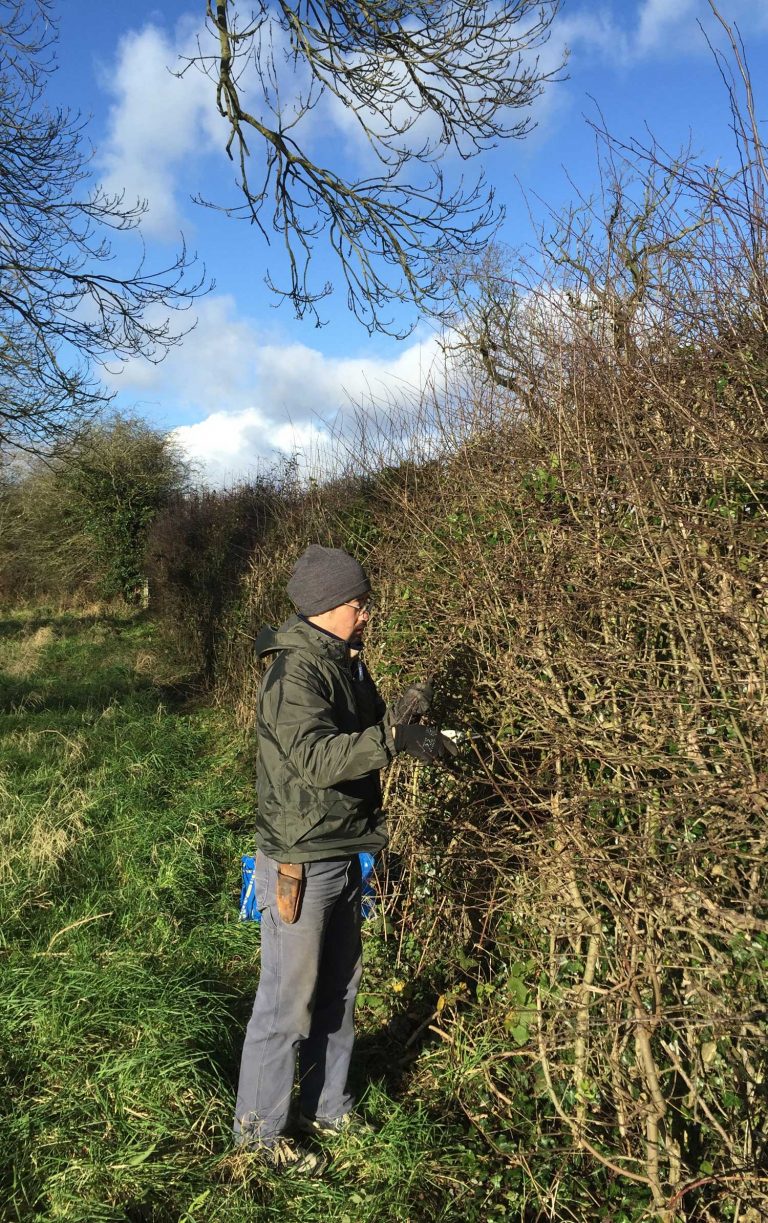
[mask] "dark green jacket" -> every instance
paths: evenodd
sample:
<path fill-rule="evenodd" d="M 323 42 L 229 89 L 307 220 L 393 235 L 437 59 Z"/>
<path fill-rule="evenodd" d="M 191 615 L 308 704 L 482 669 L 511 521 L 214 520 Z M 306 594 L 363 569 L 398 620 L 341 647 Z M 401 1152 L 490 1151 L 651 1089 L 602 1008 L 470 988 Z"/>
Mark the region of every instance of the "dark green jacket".
<path fill-rule="evenodd" d="M 387 843 L 378 770 L 393 757 L 383 719 L 386 708 L 360 658 L 352 658 L 346 643 L 313 627 L 296 615 L 278 629 L 263 628 L 255 640 L 258 656 L 275 655 L 261 683 L 257 723 L 258 746 L 256 842 L 263 853 L 280 861 L 300 862 L 351 855 L 364 850 L 375 852 Z"/>

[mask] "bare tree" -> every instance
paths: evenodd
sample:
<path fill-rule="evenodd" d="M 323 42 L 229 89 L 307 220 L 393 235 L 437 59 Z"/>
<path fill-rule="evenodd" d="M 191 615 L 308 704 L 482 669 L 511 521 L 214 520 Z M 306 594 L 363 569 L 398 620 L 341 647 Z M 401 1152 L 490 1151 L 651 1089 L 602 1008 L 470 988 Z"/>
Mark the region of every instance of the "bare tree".
<path fill-rule="evenodd" d="M 127 205 L 122 196 L 109 195 L 92 183 L 83 119 L 67 110 L 48 108 L 45 99 L 46 83 L 54 66 L 53 49 L 56 38 L 49 0 L 0 0 L 0 443 L 34 451 L 47 449 L 75 423 L 93 416 L 111 398 L 98 378 L 98 366 L 109 360 L 140 356 L 157 362 L 184 332 L 172 315 L 190 304 L 203 286 L 202 277 L 189 278 L 190 260 L 184 247 L 170 265 L 151 272 L 142 261 L 125 274 L 116 263 L 109 232 L 137 231 L 146 204 Z"/>
<path fill-rule="evenodd" d="M 309 273 L 316 238 L 326 236 L 345 282 L 350 310 L 371 329 L 397 332 L 388 311 L 394 303 L 408 302 L 437 311 L 449 293 L 444 264 L 457 252 L 479 252 L 502 213 L 481 174 L 473 184 L 448 180 L 444 159 L 451 150 L 465 161 L 503 138 L 523 138 L 532 127 L 531 104 L 559 71 L 543 68 L 537 53 L 548 37 L 560 0 L 425 0 L 404 6 L 399 0 L 275 0 L 258 0 L 249 8 L 235 0 L 206 0 L 206 27 L 217 43 L 213 52 L 200 42 L 198 55 L 184 65 L 201 67 L 215 81 L 217 106 L 230 129 L 227 150 L 237 165 L 241 203 L 222 210 L 255 223 L 267 238 L 271 230 L 283 241 L 287 262 L 287 282 L 278 285 L 267 272 L 268 286 L 291 301 L 299 318 L 307 313 L 319 323 L 318 303 L 332 291 L 331 282 L 315 282 Z M 341 106 L 357 127 L 374 165 L 373 173 L 357 178 L 318 162 L 309 152 L 307 125 L 301 123 L 320 104 Z M 252 139 L 262 156 L 252 174 Z M 247 94 L 251 88 L 258 97 L 249 110 Z"/>

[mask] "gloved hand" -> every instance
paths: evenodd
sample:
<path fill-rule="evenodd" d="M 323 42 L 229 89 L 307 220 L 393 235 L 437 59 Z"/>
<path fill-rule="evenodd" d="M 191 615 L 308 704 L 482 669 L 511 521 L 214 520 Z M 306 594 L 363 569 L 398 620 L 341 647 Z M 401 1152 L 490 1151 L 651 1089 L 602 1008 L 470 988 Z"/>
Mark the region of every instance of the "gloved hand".
<path fill-rule="evenodd" d="M 415 758 L 425 763 L 445 762 L 458 754 L 458 746 L 435 727 L 409 724 L 394 726 L 395 752 L 404 751 Z"/>
<path fill-rule="evenodd" d="M 430 682 L 411 684 L 393 703 L 389 711 L 389 723 L 394 726 L 412 723 L 429 712 L 434 694 L 433 686 Z"/>

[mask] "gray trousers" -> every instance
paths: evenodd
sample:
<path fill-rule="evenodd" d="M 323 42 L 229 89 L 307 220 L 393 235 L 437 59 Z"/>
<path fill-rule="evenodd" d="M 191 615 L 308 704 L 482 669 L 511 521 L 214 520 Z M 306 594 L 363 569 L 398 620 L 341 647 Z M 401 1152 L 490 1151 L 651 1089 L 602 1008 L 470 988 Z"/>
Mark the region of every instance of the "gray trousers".
<path fill-rule="evenodd" d="M 354 1039 L 354 1006 L 362 970 L 361 949 L 361 876 L 358 856 L 305 863 L 305 888 L 299 919 L 289 926 L 280 920 L 275 903 L 277 863 L 259 852 L 256 859 L 256 897 L 261 911 L 261 971 L 256 997 L 244 1040 L 234 1124 L 236 1144 L 272 1144 L 286 1127 L 298 1054 L 300 1110 L 309 1117 L 332 1120 L 350 1111 L 354 1102 L 345 1087 Z"/>

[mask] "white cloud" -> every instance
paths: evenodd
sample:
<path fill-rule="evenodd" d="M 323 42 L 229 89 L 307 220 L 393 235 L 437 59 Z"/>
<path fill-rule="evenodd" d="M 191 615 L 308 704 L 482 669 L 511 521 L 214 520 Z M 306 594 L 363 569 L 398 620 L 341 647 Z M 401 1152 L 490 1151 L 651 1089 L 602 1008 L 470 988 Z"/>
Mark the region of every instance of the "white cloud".
<path fill-rule="evenodd" d="M 107 374 L 106 380 L 113 389 L 196 409 L 225 405 L 237 408 L 247 406 L 253 377 L 252 365 L 258 339 L 254 326 L 238 317 L 234 297 L 222 295 L 202 298 L 196 305 L 197 326 L 158 365 L 136 358 L 125 363 L 119 371 Z M 180 326 L 194 317 L 181 315 Z M 165 315 L 158 315 L 158 322 L 163 321 Z"/>
<path fill-rule="evenodd" d="M 327 127 L 331 136 L 336 133 L 343 138 L 348 155 L 354 156 L 358 163 L 371 171 L 380 167 L 381 163 L 375 143 L 371 139 L 370 132 L 378 139 L 399 130 L 403 134 L 392 142 L 410 150 L 437 147 L 442 131 L 442 124 L 432 111 L 419 112 L 417 90 L 403 68 L 399 75 L 397 99 L 385 106 L 382 100 L 382 114 L 369 107 L 356 105 L 351 95 L 346 103 L 332 91 L 323 93 L 317 116 Z M 391 72 L 397 76 L 397 69 L 392 65 Z"/>
<path fill-rule="evenodd" d="M 153 24 L 126 34 L 119 43 L 114 64 L 102 74 L 102 85 L 114 99 L 109 114 L 106 143 L 100 154 L 104 186 L 111 191 L 126 191 L 127 199 L 146 198 L 150 206 L 142 227 L 147 237 L 175 238 L 181 226 L 181 211 L 178 195 L 178 176 L 191 161 L 222 147 L 224 138 L 221 121 L 216 111 L 213 84 L 201 73 L 191 68 L 180 80 L 171 72 L 179 67 L 179 55 L 195 48 L 190 21 L 180 23 L 173 37 Z"/>
<path fill-rule="evenodd" d="M 645 0 L 640 9 L 634 43 L 635 54 L 642 55 L 655 52 L 672 38 L 676 42 L 682 32 L 693 40 L 697 40 L 700 32 L 695 24 L 695 16 L 702 7 L 698 0 Z"/>
<path fill-rule="evenodd" d="M 402 61 L 390 61 L 387 65 L 387 87 L 377 95 L 381 110 L 356 105 L 341 83 L 341 98 L 326 90 L 318 108 L 318 120 L 345 139 L 346 150 L 369 172 L 380 166 L 376 142 L 384 135 L 391 145 L 417 154 L 410 173 L 425 149 L 442 162 L 452 159 L 458 164 L 459 156 L 453 143 L 443 144 L 443 124 L 432 109 L 422 109 L 421 95 Z M 538 21 L 538 13 L 532 13 L 527 22 L 523 17 L 514 35 L 520 44 L 522 69 L 531 68 L 536 60 L 541 74 L 557 71 L 563 63 L 562 40 L 542 38 L 540 45 L 526 46 Z M 495 118 L 512 127 L 527 116 L 535 123 L 540 123 L 550 105 L 550 97 L 555 87 L 551 84 L 524 109 L 510 107 Z M 460 87 L 465 101 L 475 101 L 481 108 L 486 91 L 482 84 L 473 85 L 465 79 Z M 455 58 L 466 68 L 481 53 L 476 45 Z M 472 156 L 472 142 L 459 135 L 458 147 Z M 510 52 L 511 67 L 515 68 L 516 56 Z M 429 81 L 429 72 L 425 70 L 422 75 Z"/>
<path fill-rule="evenodd" d="M 328 434 L 320 427 L 309 424 L 295 426 L 289 423 L 277 424 L 256 407 L 234 412 L 215 412 L 196 424 L 179 427 L 172 432 L 186 457 L 191 461 L 205 483 L 215 486 L 226 486 L 252 476 L 264 467 L 266 461 L 274 460 L 278 455 L 300 455 L 305 457 L 305 465 L 329 445 Z"/>
<path fill-rule="evenodd" d="M 714 35 L 715 43 L 721 43 L 721 32 L 714 20 L 708 0 L 643 0 L 635 6 L 611 3 L 568 6 L 553 28 L 553 41 L 558 48 L 566 44 L 575 55 L 627 66 L 650 57 L 707 54 L 707 44 L 698 23 Z M 768 13 L 763 6 L 754 4 L 752 0 L 731 0 L 723 14 L 728 22 L 737 22 L 743 34 L 764 31 L 768 26 Z"/>
<path fill-rule="evenodd" d="M 211 31 L 203 32 L 200 14 L 191 13 L 177 22 L 173 34 L 151 22 L 128 32 L 119 41 L 114 62 L 101 73 L 103 88 L 114 100 L 109 112 L 106 141 L 100 155 L 104 187 L 110 191 L 126 191 L 127 198 L 147 198 L 150 207 L 142 227 L 145 236 L 163 239 L 176 237 L 182 225 L 181 184 L 192 166 L 195 171 L 188 194 L 195 194 L 203 183 L 201 194 L 219 202 L 226 193 L 201 164 L 205 157 L 216 153 L 227 186 L 237 177 L 224 151 L 230 130 L 216 108 L 215 82 L 195 65 L 186 67 L 181 77 L 173 75 L 202 50 L 216 57 Z M 259 60 L 259 73 L 250 61 L 239 82 L 243 107 L 268 125 L 275 125 L 278 112 L 285 125 L 300 117 L 301 139 L 306 143 L 318 127 L 318 114 L 305 108 L 310 79 L 302 63 L 287 55 L 287 35 L 274 20 L 264 23 L 261 36 L 253 45 Z M 258 151 L 260 137 L 253 133 L 254 152 Z M 255 85 L 253 95 L 248 92 L 249 80 Z M 325 120 L 334 125 L 330 113 Z"/>
<path fill-rule="evenodd" d="M 595 56 L 621 60 L 629 57 L 629 40 L 626 32 L 618 27 L 610 11 L 605 8 L 592 7 L 588 12 L 573 11 L 558 19 L 553 29 L 552 43 L 558 48 L 564 46 L 574 53 L 581 53 L 585 51 Z"/>
<path fill-rule="evenodd" d="M 198 305 L 198 327 L 157 366 L 135 359 L 107 377 L 108 385 L 120 395 L 120 401 L 142 410 L 162 404 L 167 416 L 195 420 L 175 430 L 185 452 L 198 463 L 213 483 L 227 482 L 246 474 L 264 460 L 299 451 L 308 459 L 315 457 L 329 444 L 329 430 L 357 411 L 376 411 L 380 404 L 417 397 L 426 384 L 435 378 L 440 353 L 435 339 L 394 346 L 390 357 L 367 355 L 332 357 L 301 343 L 281 343 L 254 322 L 238 317 L 234 298 L 210 295 Z"/>

